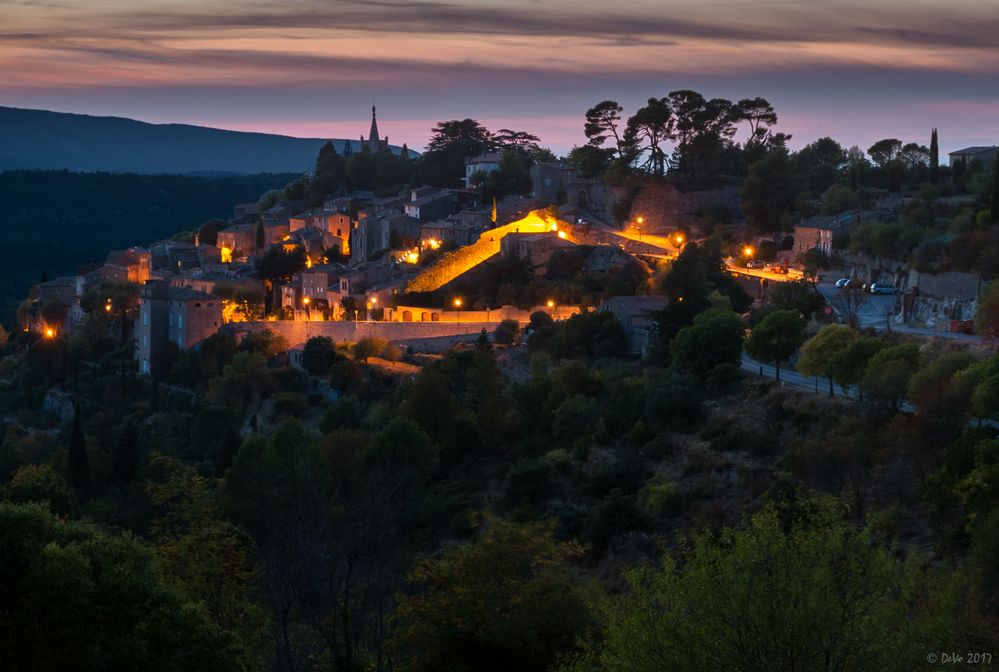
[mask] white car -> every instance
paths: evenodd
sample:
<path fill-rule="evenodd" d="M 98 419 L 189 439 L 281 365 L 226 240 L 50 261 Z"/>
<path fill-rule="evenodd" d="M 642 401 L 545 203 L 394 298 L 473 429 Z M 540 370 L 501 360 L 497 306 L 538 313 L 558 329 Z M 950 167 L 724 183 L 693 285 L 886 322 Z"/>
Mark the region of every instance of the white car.
<path fill-rule="evenodd" d="M 901 291 L 899 289 L 891 285 L 873 283 L 870 288 L 870 292 L 873 294 L 887 294 L 891 295 L 899 293 Z"/>
<path fill-rule="evenodd" d="M 835 284 L 836 287 L 842 289 L 851 286 L 852 282 L 850 278 L 842 278 L 837 280 Z"/>

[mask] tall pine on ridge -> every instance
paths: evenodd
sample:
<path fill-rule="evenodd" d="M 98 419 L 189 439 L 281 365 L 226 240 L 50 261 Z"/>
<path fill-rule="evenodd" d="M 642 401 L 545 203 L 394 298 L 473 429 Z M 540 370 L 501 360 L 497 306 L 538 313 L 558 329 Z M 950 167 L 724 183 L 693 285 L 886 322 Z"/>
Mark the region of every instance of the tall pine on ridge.
<path fill-rule="evenodd" d="M 929 158 L 930 162 L 929 173 L 930 181 L 935 184 L 938 180 L 939 168 L 939 151 L 937 129 L 933 128 L 931 133 L 930 154 Z"/>

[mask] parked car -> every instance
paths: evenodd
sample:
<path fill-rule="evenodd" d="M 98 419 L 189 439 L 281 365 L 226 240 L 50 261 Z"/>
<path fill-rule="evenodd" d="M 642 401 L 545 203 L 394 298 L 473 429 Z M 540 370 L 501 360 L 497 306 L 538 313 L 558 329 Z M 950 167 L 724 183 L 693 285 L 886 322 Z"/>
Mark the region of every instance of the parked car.
<path fill-rule="evenodd" d="M 837 280 L 835 284 L 836 287 L 841 289 L 846 288 L 851 286 L 852 282 L 850 278 L 842 278 Z"/>
<path fill-rule="evenodd" d="M 789 269 L 785 266 L 775 264 L 771 266 L 768 270 L 773 273 L 780 274 L 787 274 Z"/>
<path fill-rule="evenodd" d="M 870 288 L 870 292 L 873 294 L 886 294 L 891 295 L 900 293 L 899 289 L 891 285 L 873 283 Z"/>
<path fill-rule="evenodd" d="M 757 259 L 753 259 L 748 261 L 746 265 L 747 269 L 764 269 L 767 265 L 765 261 Z"/>

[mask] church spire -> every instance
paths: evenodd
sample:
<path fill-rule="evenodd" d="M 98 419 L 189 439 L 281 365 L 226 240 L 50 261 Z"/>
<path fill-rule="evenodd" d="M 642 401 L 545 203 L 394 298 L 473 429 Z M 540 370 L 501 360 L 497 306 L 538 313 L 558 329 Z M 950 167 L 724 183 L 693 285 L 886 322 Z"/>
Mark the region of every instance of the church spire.
<path fill-rule="evenodd" d="M 370 151 L 377 152 L 381 150 L 381 140 L 377 126 L 376 115 L 376 108 L 373 104 L 372 109 L 372 117 L 368 140 Z"/>

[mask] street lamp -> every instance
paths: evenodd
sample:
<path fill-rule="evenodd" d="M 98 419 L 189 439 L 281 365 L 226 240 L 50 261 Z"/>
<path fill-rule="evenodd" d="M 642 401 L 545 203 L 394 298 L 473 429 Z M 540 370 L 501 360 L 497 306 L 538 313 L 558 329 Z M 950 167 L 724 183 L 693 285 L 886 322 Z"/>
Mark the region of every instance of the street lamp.
<path fill-rule="evenodd" d="M 644 223 L 644 217 L 639 215 L 636 219 L 638 233 L 639 241 L 641 241 L 642 231 L 642 226 Z"/>
<path fill-rule="evenodd" d="M 462 300 L 459 296 L 453 299 L 453 305 L 456 310 L 456 323 L 460 323 L 460 310 L 462 306 Z"/>
<path fill-rule="evenodd" d="M 683 234 L 679 232 L 675 234 L 674 238 L 677 248 L 679 248 L 684 244 L 685 238 Z"/>
<path fill-rule="evenodd" d="M 306 306 L 307 312 L 307 321 L 311 321 L 311 306 L 310 308 L 311 299 L 307 296 L 302 299 L 302 303 Z"/>
<path fill-rule="evenodd" d="M 754 250 L 752 246 L 747 245 L 743 249 L 743 253 L 745 257 L 752 258 L 754 255 Z"/>
<path fill-rule="evenodd" d="M 550 309 L 551 313 L 552 319 L 554 319 L 554 310 L 555 304 L 554 300 L 550 299 L 547 302 L 547 307 Z"/>

